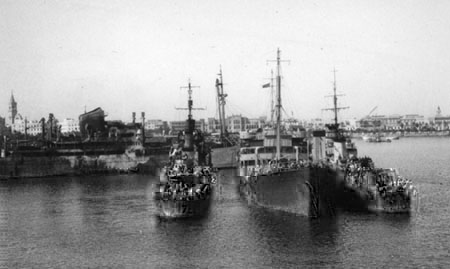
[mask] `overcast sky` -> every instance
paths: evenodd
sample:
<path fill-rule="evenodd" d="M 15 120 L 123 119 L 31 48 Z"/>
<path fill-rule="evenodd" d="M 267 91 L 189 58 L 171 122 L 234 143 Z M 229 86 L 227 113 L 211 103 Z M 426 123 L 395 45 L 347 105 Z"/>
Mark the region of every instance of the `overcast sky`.
<path fill-rule="evenodd" d="M 0 92 L 3 97 L 0 103 L 0 115 L 6 117 L 10 95 L 13 91 L 21 115 L 37 120 L 51 112 L 58 118 L 76 118 L 85 110 L 101 107 L 109 114 L 108 119 L 130 120 L 132 112 L 146 111 L 147 119 L 181 120 L 185 118 L 185 111 L 177 111 L 174 107 L 186 107 L 187 91 L 179 87 L 187 86 L 188 80 L 200 88 L 194 88 L 194 105 L 207 110 L 194 112 L 194 118 L 216 117 L 216 97 L 215 80 L 221 65 L 228 99 L 226 113 L 256 117 L 269 114 L 270 90 L 260 87 L 269 81 L 271 69 L 276 70 L 275 64 L 266 60 L 276 60 L 276 50 L 280 47 L 282 59 L 291 61 L 282 65 L 282 92 L 284 111 L 290 116 L 302 119 L 319 117 L 331 118 L 331 113 L 321 111 L 331 105 L 331 99 L 323 97 L 332 93 L 333 69 L 337 68 L 337 91 L 346 95 L 339 99 L 342 106 L 351 106 L 341 117 L 361 117 L 368 114 L 374 107 L 379 107 L 373 114 L 405 114 L 416 113 L 432 117 L 439 105 L 445 115 L 450 113 L 450 1 L 421 1 L 346 1 L 257 0 L 171 1 L 134 0 L 42 1 L 0 0 Z"/>

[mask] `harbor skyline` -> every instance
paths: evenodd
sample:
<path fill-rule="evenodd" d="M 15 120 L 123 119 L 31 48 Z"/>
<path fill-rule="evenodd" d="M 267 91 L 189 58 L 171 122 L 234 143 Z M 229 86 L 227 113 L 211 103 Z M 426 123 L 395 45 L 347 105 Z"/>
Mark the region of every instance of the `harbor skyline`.
<path fill-rule="evenodd" d="M 0 8 L 4 22 L 0 34 L 5 37 L 0 44 L 0 66 L 1 94 L 8 98 L 0 104 L 0 116 L 5 117 L 8 111 L 7 101 L 12 92 L 20 102 L 19 111 L 25 116 L 40 118 L 52 113 L 59 118 L 72 118 L 97 107 L 103 107 L 111 119 L 129 120 L 131 112 L 146 112 L 147 118 L 182 119 L 186 116 L 174 108 L 186 106 L 186 91 L 180 87 L 186 86 L 189 80 L 200 89 L 194 89 L 194 106 L 205 107 L 206 111 L 195 111 L 194 118 L 214 117 L 216 113 L 216 91 L 214 83 L 221 65 L 224 75 L 224 91 L 228 94 L 227 115 L 238 114 L 254 117 L 269 114 L 270 90 L 261 86 L 270 81 L 270 71 L 276 67 L 266 60 L 274 60 L 276 49 L 280 47 L 282 58 L 291 61 L 283 65 L 283 103 L 286 114 L 298 119 L 331 118 L 322 108 L 330 107 L 330 101 L 323 97 L 332 93 L 333 81 L 333 68 L 337 69 L 337 90 L 347 96 L 339 100 L 351 108 L 343 113 L 342 118 L 361 118 L 377 105 L 379 114 L 419 114 L 432 117 L 440 105 L 443 114 L 450 114 L 450 83 L 446 78 L 450 70 L 450 52 L 445 48 L 450 40 L 448 33 L 450 4 L 443 2 L 410 1 L 399 3 L 384 1 L 325 1 L 321 2 L 297 1 L 250 1 L 242 3 L 231 1 L 182 1 L 133 1 L 129 2 L 115 1 L 1 1 Z"/>

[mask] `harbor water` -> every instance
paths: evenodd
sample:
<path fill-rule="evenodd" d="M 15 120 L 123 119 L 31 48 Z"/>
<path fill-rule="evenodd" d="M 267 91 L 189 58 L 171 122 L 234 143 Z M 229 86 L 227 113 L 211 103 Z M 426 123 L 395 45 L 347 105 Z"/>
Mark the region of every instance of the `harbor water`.
<path fill-rule="evenodd" d="M 220 173 L 209 215 L 203 219 L 161 220 L 156 217 L 153 196 L 154 187 L 159 178 L 140 175 L 99 176 L 11 180 L 0 182 L 0 222 L 1 234 L 0 267 L 11 268 L 321 268 L 450 268 L 450 164 L 450 137 L 436 138 L 402 138 L 391 143 L 368 143 L 356 140 L 360 156 L 371 156 L 377 167 L 398 167 L 399 173 L 415 183 L 420 193 L 419 211 L 409 215 L 397 215 L 339 212 L 334 218 L 312 219 L 288 210 L 264 208 L 254 205 L 239 192 L 239 180 L 233 171 L 227 170 Z"/>

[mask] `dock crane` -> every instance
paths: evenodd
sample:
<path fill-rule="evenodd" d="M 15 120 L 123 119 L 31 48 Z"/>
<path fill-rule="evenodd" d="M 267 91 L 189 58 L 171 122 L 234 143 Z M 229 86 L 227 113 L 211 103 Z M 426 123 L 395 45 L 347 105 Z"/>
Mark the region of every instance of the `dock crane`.
<path fill-rule="evenodd" d="M 375 106 L 368 114 L 366 117 L 367 118 L 369 118 L 372 113 L 376 110 L 378 106 Z"/>

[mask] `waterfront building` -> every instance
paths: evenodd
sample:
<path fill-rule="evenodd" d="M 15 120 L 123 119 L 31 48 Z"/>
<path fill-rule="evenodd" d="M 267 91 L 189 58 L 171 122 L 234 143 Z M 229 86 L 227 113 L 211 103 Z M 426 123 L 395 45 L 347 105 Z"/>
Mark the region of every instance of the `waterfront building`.
<path fill-rule="evenodd" d="M 145 121 L 144 129 L 145 128 L 147 130 L 157 130 L 163 128 L 164 128 L 164 123 L 168 124 L 167 123 L 159 119 L 152 119 Z"/>
<path fill-rule="evenodd" d="M 308 122 L 304 122 L 303 126 L 304 124 L 305 129 L 313 129 L 311 130 L 323 129 L 325 126 L 325 122 L 320 118 L 315 118 L 313 119 L 312 119 Z"/>
<path fill-rule="evenodd" d="M 287 120 L 282 121 L 282 124 L 286 130 L 288 130 L 296 132 L 297 132 L 304 128 L 303 127 L 302 123 L 296 119 L 292 118 L 285 119 Z"/>
<path fill-rule="evenodd" d="M 42 132 L 42 126 L 41 121 L 36 120 L 32 120 L 28 122 L 27 123 L 27 134 L 31 135 L 32 136 L 37 136 L 41 134 Z"/>
<path fill-rule="evenodd" d="M 215 133 L 220 132 L 220 124 L 218 119 L 212 118 L 207 118 L 206 125 L 206 132 L 212 134 L 210 133 Z"/>
<path fill-rule="evenodd" d="M 402 128 L 402 119 L 405 117 L 397 114 L 393 114 L 395 115 L 391 115 L 381 118 L 380 117 L 381 122 L 381 126 L 383 129 L 392 130 L 398 130 Z M 407 117 L 407 121 L 411 120 L 415 117 L 410 116 L 412 117 Z"/>
<path fill-rule="evenodd" d="M 402 115 L 395 114 L 393 115 L 378 115 L 368 116 L 363 118 L 356 122 L 356 127 L 364 129 L 371 131 L 376 130 L 399 130 L 415 128 L 420 125 L 427 123 L 427 121 L 423 115 L 414 114 L 410 114 Z"/>
<path fill-rule="evenodd" d="M 358 121 L 357 122 L 357 128 L 360 128 L 368 130 L 381 129 L 381 124 L 382 120 L 386 117 L 383 115 L 377 115 L 375 116 L 369 116 L 365 117 Z"/>
<path fill-rule="evenodd" d="M 14 133 L 25 133 L 25 131 L 26 119 L 23 119 L 22 115 L 20 113 L 16 113 L 10 124 L 11 130 Z M 10 115 L 11 117 L 11 114 Z"/>
<path fill-rule="evenodd" d="M 246 126 L 249 118 L 243 117 L 240 115 L 233 115 L 226 118 L 227 129 L 229 133 L 239 133 L 246 130 Z"/>
<path fill-rule="evenodd" d="M 182 131 L 186 130 L 187 126 L 186 125 L 186 120 L 182 121 L 173 121 L 169 122 L 169 127 L 171 134 L 177 134 L 181 131 Z M 200 119 L 195 121 L 195 129 L 202 131 L 200 132 L 205 132 L 205 121 L 204 119 Z"/>
<path fill-rule="evenodd" d="M 414 128 L 416 128 L 420 125 L 424 124 L 426 121 L 424 116 L 416 114 L 408 114 L 406 115 L 405 115 L 401 118 L 400 123 L 406 128 L 410 128 L 408 129 Z"/>
<path fill-rule="evenodd" d="M 261 118 L 256 118 L 250 119 L 244 118 L 245 126 L 245 130 L 250 130 L 262 128 L 264 127 L 266 120 L 265 122 L 265 117 L 259 117 Z"/>
<path fill-rule="evenodd" d="M 2 117 L 0 117 L 0 135 L 4 135 L 5 134 L 7 129 L 6 126 L 6 119 Z"/>
<path fill-rule="evenodd" d="M 145 121 L 144 128 L 146 130 L 146 134 L 150 134 L 152 136 L 159 135 L 163 135 L 169 132 L 171 130 L 167 121 L 163 121 L 158 119 L 152 119 L 150 120 Z"/>
<path fill-rule="evenodd" d="M 266 117 L 253 118 L 249 118 L 238 115 L 233 115 L 226 118 L 226 122 L 227 128 L 228 133 L 239 133 L 243 131 L 252 130 L 256 129 L 263 128 L 266 122 Z M 212 118 L 208 118 L 206 122 L 206 131 L 209 133 L 220 133 L 220 123 L 218 119 Z"/>
<path fill-rule="evenodd" d="M 60 122 L 61 133 L 63 134 L 74 133 L 79 133 L 80 131 L 79 119 L 66 118 Z"/>
<path fill-rule="evenodd" d="M 22 117 L 20 113 L 18 113 L 14 119 L 14 123 L 11 127 L 12 132 L 15 133 L 26 134 L 32 136 L 36 136 L 42 133 L 42 126 L 41 122 L 37 120 L 33 120 L 29 121 L 26 117 L 24 118 Z"/>
<path fill-rule="evenodd" d="M 432 118 L 430 119 L 436 127 L 436 129 L 440 130 L 444 130 L 449 129 L 450 123 L 450 116 L 446 116 L 442 115 L 442 113 L 440 107 L 438 107 L 436 115 Z"/>
<path fill-rule="evenodd" d="M 357 126 L 356 124 L 357 120 L 356 118 L 351 118 L 353 119 L 348 119 L 344 120 L 341 124 L 342 129 L 343 129 L 347 131 L 351 131 L 356 130 Z"/>

